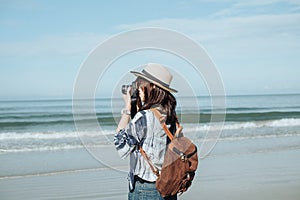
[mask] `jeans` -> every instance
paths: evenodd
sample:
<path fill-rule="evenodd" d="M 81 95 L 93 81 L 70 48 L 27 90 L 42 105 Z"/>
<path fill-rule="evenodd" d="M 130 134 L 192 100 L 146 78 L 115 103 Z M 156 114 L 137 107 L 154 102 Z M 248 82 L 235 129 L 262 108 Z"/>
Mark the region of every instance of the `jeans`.
<path fill-rule="evenodd" d="M 136 181 L 135 186 L 135 188 L 133 192 L 129 192 L 128 195 L 128 200 L 177 200 L 177 195 L 172 196 L 164 198 L 162 197 L 156 188 L 155 183 L 143 182 Z"/>

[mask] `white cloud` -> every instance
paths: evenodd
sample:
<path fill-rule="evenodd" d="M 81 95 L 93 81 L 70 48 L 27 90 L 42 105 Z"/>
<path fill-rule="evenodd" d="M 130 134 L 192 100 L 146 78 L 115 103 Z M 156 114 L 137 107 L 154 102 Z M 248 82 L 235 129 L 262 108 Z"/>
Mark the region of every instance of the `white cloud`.
<path fill-rule="evenodd" d="M 250 0 L 252 1 L 246 0 L 237 0 L 239 1 L 233 0 L 199 0 L 199 2 L 204 2 L 221 3 L 232 3 L 237 6 L 252 6 L 267 5 L 277 3 L 286 3 L 291 4 L 300 5 L 300 4 L 299 0 Z"/>
<path fill-rule="evenodd" d="M 300 5 L 300 2 L 297 0 L 252 0 L 250 1 L 246 0 L 244 1 L 238 1 L 236 4 L 236 6 L 241 6 L 239 7 L 246 6 L 255 6 L 268 5 L 278 3 L 282 3 L 294 5 Z"/>
<path fill-rule="evenodd" d="M 296 0 L 250 0 L 252 1 L 244 0 L 246 1 L 242 1 L 232 2 L 232 5 L 226 8 L 227 9 L 220 10 L 213 14 L 211 15 L 214 17 L 222 18 L 233 16 L 253 16 L 259 14 L 265 14 L 276 13 L 285 14 L 295 12 L 300 9 L 300 1 Z"/>
<path fill-rule="evenodd" d="M 185 33 L 203 41 L 216 41 L 228 39 L 232 39 L 236 40 L 246 38 L 262 38 L 271 37 L 275 35 L 286 34 L 297 39 L 298 35 L 300 35 L 299 22 L 300 24 L 300 14 L 290 14 L 274 15 L 270 14 L 268 15 L 260 15 L 245 17 L 233 17 L 218 19 L 214 18 L 210 19 L 170 19 L 152 20 L 140 23 L 132 24 L 124 24 L 117 27 L 122 30 L 134 29 L 142 27 L 157 27 L 168 28 Z"/>
<path fill-rule="evenodd" d="M 30 41 L 17 42 L 5 41 L 0 42 L 0 57 L 15 56 L 30 56 L 53 55 L 76 55 L 90 52 L 97 44 L 107 38 L 107 36 L 99 34 L 91 33 L 74 33 L 76 34 L 62 35 L 53 35 L 43 36 Z"/>

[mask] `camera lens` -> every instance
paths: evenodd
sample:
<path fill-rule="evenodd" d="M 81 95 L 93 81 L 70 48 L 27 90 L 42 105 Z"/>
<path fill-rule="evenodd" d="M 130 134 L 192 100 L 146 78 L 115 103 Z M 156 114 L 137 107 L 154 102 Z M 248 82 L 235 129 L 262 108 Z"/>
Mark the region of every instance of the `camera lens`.
<path fill-rule="evenodd" d="M 121 89 L 122 93 L 126 95 L 127 93 L 128 88 L 131 87 L 130 96 L 132 97 L 136 97 L 137 90 L 136 83 L 134 80 L 131 84 L 132 85 L 122 85 L 122 88 Z"/>
<path fill-rule="evenodd" d="M 130 85 L 122 85 L 122 93 L 126 95 L 127 94 L 127 90 L 129 86 Z"/>

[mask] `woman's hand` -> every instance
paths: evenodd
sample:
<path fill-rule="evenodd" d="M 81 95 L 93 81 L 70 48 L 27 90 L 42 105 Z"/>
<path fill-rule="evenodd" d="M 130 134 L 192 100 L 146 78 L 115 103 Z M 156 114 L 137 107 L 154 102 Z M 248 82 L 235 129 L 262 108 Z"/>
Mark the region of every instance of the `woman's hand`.
<path fill-rule="evenodd" d="M 130 119 L 130 115 L 127 114 L 122 111 L 122 115 L 117 128 L 116 131 L 118 132 L 123 129 L 125 128 L 128 123 Z M 125 104 L 125 108 L 124 109 L 130 112 L 131 110 L 131 98 L 130 91 L 131 93 L 131 88 L 130 86 L 127 90 L 127 92 L 125 96 L 123 93 L 123 99 Z"/>
<path fill-rule="evenodd" d="M 125 109 L 129 110 L 130 112 L 131 108 L 131 93 L 132 87 L 128 87 L 126 95 L 123 94 L 123 98 L 125 105 Z"/>

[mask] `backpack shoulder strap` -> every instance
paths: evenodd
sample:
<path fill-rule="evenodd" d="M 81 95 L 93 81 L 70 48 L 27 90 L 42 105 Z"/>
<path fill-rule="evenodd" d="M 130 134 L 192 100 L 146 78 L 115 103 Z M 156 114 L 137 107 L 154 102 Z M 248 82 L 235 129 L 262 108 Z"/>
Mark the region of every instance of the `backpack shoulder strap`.
<path fill-rule="evenodd" d="M 148 163 L 150 167 L 150 168 L 155 175 L 158 176 L 159 176 L 159 172 L 158 168 L 154 165 L 147 155 L 146 153 L 141 146 L 139 146 L 139 150 L 141 154 Z"/>
<path fill-rule="evenodd" d="M 150 109 L 159 120 L 163 128 L 170 140 L 172 140 L 175 138 L 169 130 L 165 123 L 165 119 L 162 115 L 157 109 L 153 108 L 151 109 Z M 151 169 L 156 176 L 159 176 L 159 171 L 152 162 L 149 158 L 146 153 L 141 146 L 139 146 L 139 150 L 141 154 L 148 163 Z M 180 132 L 181 134 L 182 129 L 183 129 L 181 125 L 178 123 L 177 124 L 177 129 L 175 133 L 175 137 L 177 134 L 178 136 Z"/>
<path fill-rule="evenodd" d="M 171 141 L 174 139 L 174 138 L 173 134 L 171 133 L 165 123 L 165 119 L 160 112 L 160 111 L 154 108 L 153 108 L 151 109 L 150 109 L 155 115 L 160 122 L 164 130 Z M 181 133 L 183 128 L 179 123 L 178 121 L 176 124 L 177 128 L 175 133 L 174 135 L 177 136 Z"/>

